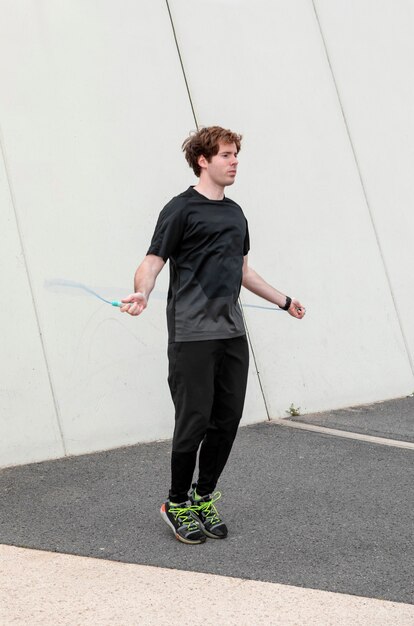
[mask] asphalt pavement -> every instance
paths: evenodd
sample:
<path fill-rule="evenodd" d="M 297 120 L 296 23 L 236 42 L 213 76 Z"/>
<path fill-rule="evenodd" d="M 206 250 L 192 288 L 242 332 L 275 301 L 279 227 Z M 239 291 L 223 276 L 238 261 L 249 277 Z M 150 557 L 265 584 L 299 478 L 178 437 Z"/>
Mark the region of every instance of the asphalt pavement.
<path fill-rule="evenodd" d="M 413 472 L 414 450 L 405 450 L 290 428 L 267 422 L 240 428 L 229 462 L 218 487 L 222 493 L 219 509 L 229 526 L 229 536 L 225 541 L 209 540 L 202 546 L 186 546 L 176 541 L 158 513 L 168 489 L 170 457 L 170 441 L 138 445 L 92 454 L 4 469 L 0 473 L 1 514 L 0 544 L 130 563 L 276 583 L 411 604 L 414 600 L 413 502 L 414 488 Z M 414 420 L 414 398 L 405 399 L 296 419 L 338 427 L 412 440 Z"/>

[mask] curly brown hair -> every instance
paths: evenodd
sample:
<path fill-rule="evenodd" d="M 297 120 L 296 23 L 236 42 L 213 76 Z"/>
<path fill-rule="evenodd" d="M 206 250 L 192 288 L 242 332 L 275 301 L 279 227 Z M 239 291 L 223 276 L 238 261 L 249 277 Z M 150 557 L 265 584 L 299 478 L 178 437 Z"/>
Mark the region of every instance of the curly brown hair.
<path fill-rule="evenodd" d="M 189 165 L 193 170 L 196 176 L 200 177 L 201 169 L 198 163 L 198 157 L 203 156 L 210 162 L 211 158 L 217 154 L 219 150 L 219 142 L 228 144 L 232 143 L 236 143 L 237 153 L 241 148 L 242 135 L 235 133 L 230 130 L 217 126 L 210 127 L 204 127 L 194 132 L 183 142 L 182 147 L 186 159 Z"/>

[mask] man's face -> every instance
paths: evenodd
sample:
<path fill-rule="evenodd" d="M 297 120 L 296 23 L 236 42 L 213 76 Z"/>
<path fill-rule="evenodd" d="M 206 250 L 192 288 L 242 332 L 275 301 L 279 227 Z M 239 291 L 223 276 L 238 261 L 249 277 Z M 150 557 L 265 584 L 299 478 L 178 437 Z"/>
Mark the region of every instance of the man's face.
<path fill-rule="evenodd" d="M 211 158 L 210 163 L 202 156 L 203 161 L 200 164 L 205 175 L 214 183 L 223 187 L 231 185 L 234 183 L 237 171 L 238 161 L 236 144 L 234 143 L 229 144 L 219 142 L 219 150 L 217 154 Z"/>

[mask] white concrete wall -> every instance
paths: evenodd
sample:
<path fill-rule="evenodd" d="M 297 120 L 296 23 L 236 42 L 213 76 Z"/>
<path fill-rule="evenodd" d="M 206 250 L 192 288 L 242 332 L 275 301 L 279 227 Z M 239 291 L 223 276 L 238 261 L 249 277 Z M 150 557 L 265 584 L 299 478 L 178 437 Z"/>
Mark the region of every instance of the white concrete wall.
<path fill-rule="evenodd" d="M 193 114 L 165 0 L 113 1 L 0 0 L 0 117 L 2 160 L 0 164 L 2 328 L 0 411 L 0 466 L 98 450 L 172 435 L 173 413 L 167 385 L 165 306 L 162 296 L 153 298 L 150 307 L 140 319 L 132 319 L 78 289 L 46 288 L 44 282 L 56 279 L 82 282 L 112 300 L 131 291 L 133 271 L 145 253 L 159 211 L 169 199 L 194 181 L 180 151 L 181 142 L 195 125 L 223 124 L 245 134 L 238 181 L 228 194 L 243 205 L 251 227 L 251 265 L 282 290 L 303 299 L 309 313 L 300 324 L 283 313 L 246 308 L 245 312 L 265 399 L 262 395 L 253 359 L 244 423 L 266 420 L 265 400 L 271 417 L 283 416 L 292 402 L 305 412 L 394 397 L 413 391 L 414 334 L 409 318 L 413 298 L 409 275 L 413 262 L 413 183 L 408 171 L 414 144 L 412 75 L 409 71 L 414 57 L 410 3 L 375 2 L 250 0 L 169 1 L 169 5 L 196 119 Z M 165 294 L 168 278 L 165 269 L 156 290 Z M 258 303 L 251 294 L 243 292 L 245 303 Z"/>

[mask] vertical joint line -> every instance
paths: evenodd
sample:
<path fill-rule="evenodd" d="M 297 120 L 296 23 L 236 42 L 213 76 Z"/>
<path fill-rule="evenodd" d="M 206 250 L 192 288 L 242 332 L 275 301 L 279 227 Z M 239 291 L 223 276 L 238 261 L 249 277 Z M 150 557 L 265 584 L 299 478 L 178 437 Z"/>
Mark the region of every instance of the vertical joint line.
<path fill-rule="evenodd" d="M 244 312 L 243 306 L 240 297 L 239 299 L 239 303 L 241 310 L 242 314 L 247 337 L 250 347 L 253 358 L 253 360 L 258 379 L 259 384 L 264 403 L 267 416 L 268 420 L 271 420 L 269 408 L 267 403 L 265 394 L 260 374 L 258 367 L 256 356 L 253 347 Z"/>
<path fill-rule="evenodd" d="M 365 201 L 382 263 L 396 314 L 401 333 L 406 351 L 407 357 L 414 376 L 414 363 L 411 354 L 396 300 L 390 276 L 381 243 L 378 231 L 368 197 L 368 194 L 363 180 L 361 168 L 359 163 L 349 127 L 346 117 L 339 90 L 335 77 L 326 42 L 323 32 L 318 13 L 315 4 L 315 0 L 311 0 L 323 45 L 326 57 L 332 78 L 348 138 L 357 170 Z"/>
<path fill-rule="evenodd" d="M 166 4 L 172 29 L 177 51 L 188 96 L 190 103 L 193 116 L 197 129 L 199 126 L 195 112 L 187 79 L 181 54 L 170 8 L 168 0 L 166 0 Z M 248 329 L 241 300 L 239 298 L 239 303 L 241 309 L 247 336 L 253 358 L 255 368 L 258 378 L 259 384 L 265 407 L 267 417 L 270 421 L 270 414 L 265 395 L 263 386 L 258 368 L 257 361 Z"/>
<path fill-rule="evenodd" d="M 13 209 L 23 260 L 26 276 L 28 283 L 34 311 L 36 323 L 40 339 L 42 351 L 47 373 L 49 385 L 51 392 L 59 432 L 63 450 L 65 457 L 67 452 L 60 416 L 59 408 L 55 392 L 48 360 L 38 312 L 36 304 L 32 282 L 29 269 L 25 247 L 21 230 L 20 222 L 16 206 L 16 202 L 7 160 L 2 132 L 0 128 L 0 150 L 3 160 L 7 183 Z"/>
<path fill-rule="evenodd" d="M 199 127 L 193 104 L 189 87 L 186 75 L 178 41 L 171 12 L 168 0 L 166 0 L 166 4 L 168 12 L 173 34 L 176 47 L 180 63 L 185 84 L 190 104 L 192 112 L 197 129 L 200 128 Z"/>

